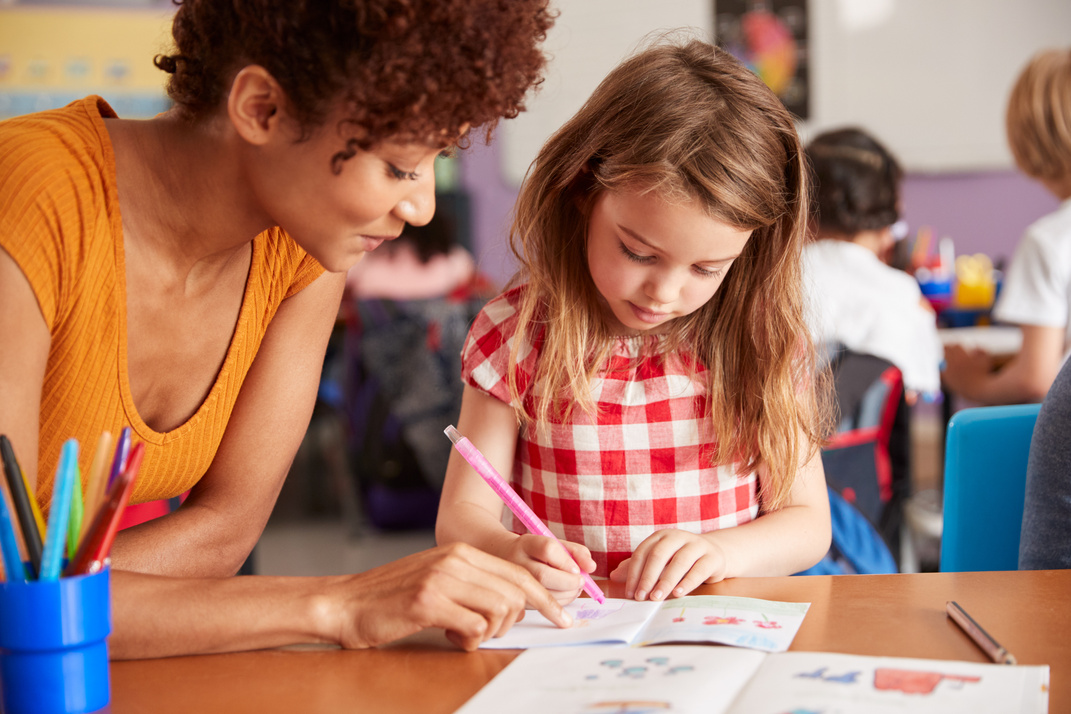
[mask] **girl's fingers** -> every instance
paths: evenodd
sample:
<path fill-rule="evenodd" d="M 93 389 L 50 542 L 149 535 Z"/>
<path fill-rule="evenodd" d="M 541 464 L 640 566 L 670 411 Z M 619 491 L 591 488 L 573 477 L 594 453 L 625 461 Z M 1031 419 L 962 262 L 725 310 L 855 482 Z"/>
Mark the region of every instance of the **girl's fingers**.
<path fill-rule="evenodd" d="M 691 590 L 708 577 L 709 571 L 700 575 L 704 567 L 711 568 L 704 544 L 692 541 L 684 544 L 673 556 L 663 571 L 651 593 L 651 600 L 660 600 L 677 595 L 676 589 Z M 697 578 L 695 584 L 688 588 L 687 582 Z"/>

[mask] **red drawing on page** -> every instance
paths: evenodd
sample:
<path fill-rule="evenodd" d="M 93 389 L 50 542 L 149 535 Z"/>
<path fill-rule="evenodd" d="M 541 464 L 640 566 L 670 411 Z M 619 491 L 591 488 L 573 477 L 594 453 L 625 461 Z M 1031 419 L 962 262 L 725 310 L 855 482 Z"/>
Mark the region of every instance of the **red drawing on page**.
<path fill-rule="evenodd" d="M 886 668 L 877 668 L 874 675 L 874 687 L 878 690 L 889 690 L 900 691 L 907 694 L 931 694 L 940 682 L 945 681 L 953 684 L 955 688 L 962 688 L 965 684 L 979 682 L 981 678 L 977 676 L 964 676 L 943 674 L 938 672 L 915 671 Z"/>

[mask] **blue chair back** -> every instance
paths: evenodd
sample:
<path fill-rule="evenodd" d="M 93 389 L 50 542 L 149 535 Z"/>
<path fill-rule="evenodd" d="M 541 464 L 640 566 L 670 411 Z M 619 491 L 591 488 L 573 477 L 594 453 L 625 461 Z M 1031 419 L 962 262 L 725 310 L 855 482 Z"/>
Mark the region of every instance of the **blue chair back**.
<path fill-rule="evenodd" d="M 1040 404 L 970 408 L 953 414 L 947 429 L 944 480 L 944 510 L 940 562 L 942 572 L 1017 570 L 1026 475 L 1030 444 Z"/>

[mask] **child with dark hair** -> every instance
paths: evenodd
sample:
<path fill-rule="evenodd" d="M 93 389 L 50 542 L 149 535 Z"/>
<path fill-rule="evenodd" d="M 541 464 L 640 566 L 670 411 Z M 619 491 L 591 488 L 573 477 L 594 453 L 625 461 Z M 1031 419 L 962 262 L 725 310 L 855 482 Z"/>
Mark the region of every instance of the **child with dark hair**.
<path fill-rule="evenodd" d="M 0 123 L 0 334 L 0 431 L 10 437 L 39 501 L 48 503 L 62 443 L 72 437 L 87 446 L 128 426 L 145 448 L 133 502 L 190 495 L 176 512 L 119 533 L 112 555 L 113 657 L 142 657 L 268 647 L 297 642 L 330 642 L 345 647 L 371 647 L 429 626 L 444 627 L 455 642 L 469 649 L 509 627 L 532 601 L 559 623 L 566 622 L 550 596 L 522 569 L 469 548 L 434 549 L 362 574 L 322 579 L 233 578 L 261 533 L 311 416 L 327 342 L 343 291 L 344 273 L 366 252 L 431 218 L 435 208 L 433 161 L 474 127 L 489 131 L 500 118 L 517 115 L 545 66 L 540 45 L 552 20 L 545 0 L 226 0 L 184 0 L 173 17 L 174 50 L 155 61 L 168 74 L 173 109 L 147 121 L 122 120 L 100 96 Z M 89 472 L 90 449 L 83 449 L 82 474 Z"/>
<path fill-rule="evenodd" d="M 901 168 L 893 155 L 875 139 L 858 128 L 847 128 L 821 134 L 807 146 L 807 155 L 814 177 L 817 214 L 812 223 L 812 241 L 804 250 L 805 281 L 812 311 L 811 329 L 817 340 L 830 348 L 840 345 L 856 352 L 874 355 L 890 361 L 902 371 L 905 388 L 913 392 L 937 392 L 940 388 L 939 364 L 943 355 L 933 311 L 925 301 L 915 279 L 885 263 L 898 237 Z"/>

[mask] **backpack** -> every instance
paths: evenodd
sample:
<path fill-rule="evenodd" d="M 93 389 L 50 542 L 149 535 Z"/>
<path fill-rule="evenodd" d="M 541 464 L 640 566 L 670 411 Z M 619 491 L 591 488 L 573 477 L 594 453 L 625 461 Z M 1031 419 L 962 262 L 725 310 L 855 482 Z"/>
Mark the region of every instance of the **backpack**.
<path fill-rule="evenodd" d="M 472 321 L 488 298 L 482 292 L 460 291 L 443 298 L 400 300 L 369 298 L 353 300 L 347 305 L 345 352 L 345 403 L 354 473 L 366 518 L 379 529 L 433 528 L 451 444 L 442 429 L 458 420 L 463 386 L 460 376 L 460 352 Z"/>
<path fill-rule="evenodd" d="M 887 360 L 835 346 L 829 353 L 829 364 L 833 377 L 840 420 L 836 431 L 821 453 L 829 491 L 833 536 L 830 550 L 820 563 L 801 574 L 884 573 L 899 572 L 894 553 L 898 552 L 904 501 L 909 482 L 909 412 L 904 397 L 901 371 Z"/>

